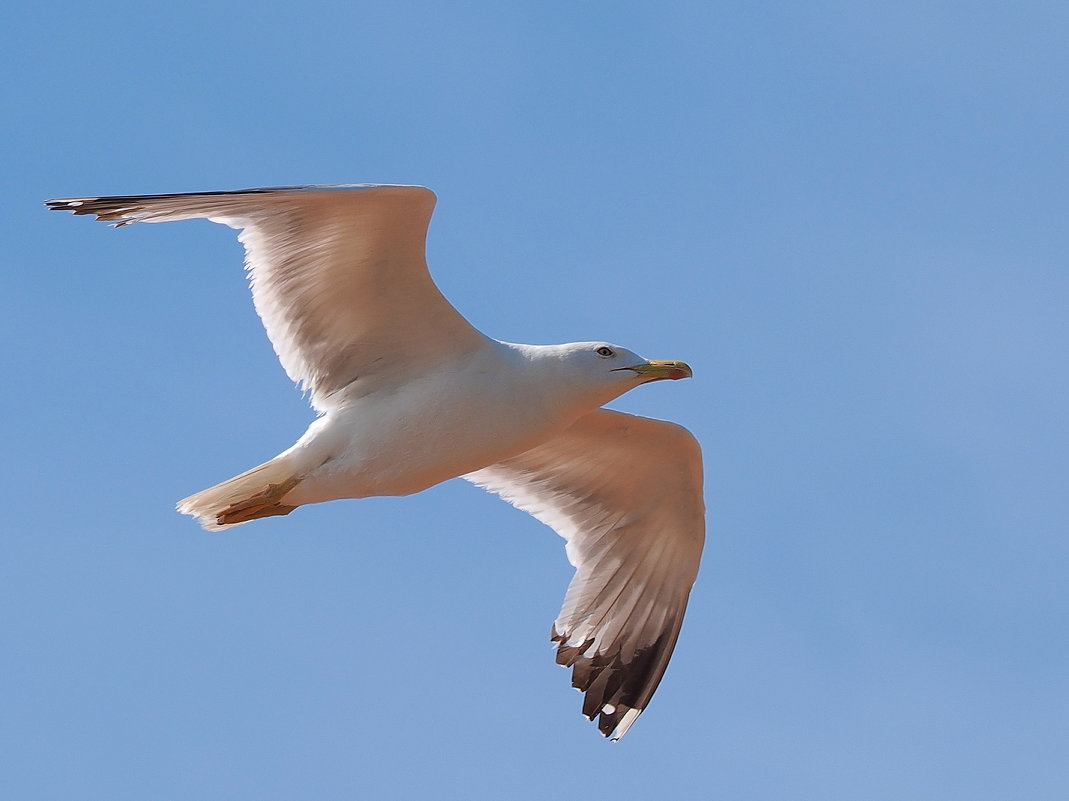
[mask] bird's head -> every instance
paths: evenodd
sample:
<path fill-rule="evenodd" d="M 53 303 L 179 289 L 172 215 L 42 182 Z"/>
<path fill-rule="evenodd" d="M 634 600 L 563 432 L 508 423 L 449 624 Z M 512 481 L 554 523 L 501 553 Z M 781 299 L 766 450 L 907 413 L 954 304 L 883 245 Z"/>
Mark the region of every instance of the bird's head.
<path fill-rule="evenodd" d="M 614 344 L 605 342 L 582 342 L 559 346 L 559 358 L 569 374 L 599 393 L 604 392 L 608 398 L 606 402 L 641 384 L 660 380 L 690 378 L 693 370 L 685 362 L 670 360 L 648 360 L 630 350 Z"/>

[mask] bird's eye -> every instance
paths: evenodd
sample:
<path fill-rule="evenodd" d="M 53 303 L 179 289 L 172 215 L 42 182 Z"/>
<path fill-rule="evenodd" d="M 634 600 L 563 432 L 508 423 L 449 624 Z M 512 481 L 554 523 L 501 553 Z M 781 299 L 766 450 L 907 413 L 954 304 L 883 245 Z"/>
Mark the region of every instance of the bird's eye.
<path fill-rule="evenodd" d="M 595 351 L 599 356 L 604 357 L 611 357 L 615 355 L 615 352 L 611 348 L 604 346 L 600 346 Z"/>

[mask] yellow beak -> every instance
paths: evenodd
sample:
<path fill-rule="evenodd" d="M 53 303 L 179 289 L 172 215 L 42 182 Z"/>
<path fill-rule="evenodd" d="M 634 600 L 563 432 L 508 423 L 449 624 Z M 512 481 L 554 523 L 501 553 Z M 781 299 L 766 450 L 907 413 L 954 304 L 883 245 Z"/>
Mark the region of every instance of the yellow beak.
<path fill-rule="evenodd" d="M 692 377 L 693 373 L 689 365 L 681 361 L 659 360 L 652 360 L 645 363 L 616 369 L 613 371 L 629 370 L 634 372 L 648 381 L 667 379 L 675 380 Z"/>

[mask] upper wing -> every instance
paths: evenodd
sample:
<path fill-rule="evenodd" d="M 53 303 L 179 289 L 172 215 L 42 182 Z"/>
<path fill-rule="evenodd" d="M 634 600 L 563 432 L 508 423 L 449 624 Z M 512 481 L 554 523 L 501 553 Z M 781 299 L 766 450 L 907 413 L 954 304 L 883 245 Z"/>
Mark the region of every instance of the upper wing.
<path fill-rule="evenodd" d="M 697 441 L 683 428 L 673 424 L 601 409 L 582 417 L 558 437 L 524 453 L 464 477 L 496 494 L 550 526 L 567 540 L 567 557 L 577 569 L 551 636 L 558 645 L 557 663 L 573 667 L 573 686 L 586 693 L 583 712 L 590 720 L 599 715 L 598 727 L 603 734 L 619 740 L 647 705 L 666 668 L 677 638 L 692 585 L 697 573 L 705 535 L 701 453 Z"/>
<path fill-rule="evenodd" d="M 422 187 L 357 185 L 329 187 L 287 187 L 210 193 L 58 199 L 47 202 L 51 209 L 93 214 L 118 226 L 133 222 L 160 222 L 202 217 L 240 229 L 255 306 L 281 363 L 291 379 L 312 391 L 312 404 L 320 410 L 330 408 L 330 395 L 358 380 L 367 389 L 396 370 L 406 370 L 478 347 L 485 339 L 442 296 L 429 275 L 425 259 L 426 232 L 435 203 L 434 193 Z"/>

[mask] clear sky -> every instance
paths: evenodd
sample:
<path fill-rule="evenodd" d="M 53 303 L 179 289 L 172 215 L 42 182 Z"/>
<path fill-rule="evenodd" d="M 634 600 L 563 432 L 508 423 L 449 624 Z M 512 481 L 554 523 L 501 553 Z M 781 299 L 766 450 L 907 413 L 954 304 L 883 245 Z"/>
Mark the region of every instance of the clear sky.
<path fill-rule="evenodd" d="M 12 799 L 502 799 L 595 798 L 1064 800 L 1069 792 L 1069 423 L 1069 160 L 1069 12 L 1064 2 L 403 2 L 10 3 L 2 13 L 3 171 L 4 502 L 0 586 L 0 796 Z M 446 294 L 486 334 L 524 343 L 608 338 L 650 357 L 688 360 L 696 378 L 639 388 L 614 407 L 686 424 L 704 445 L 711 535 L 678 650 L 655 700 L 624 741 L 610 745 L 582 718 L 566 672 L 554 665 L 548 634 L 571 573 L 559 538 L 532 519 L 459 480 L 409 498 L 338 502 L 210 535 L 172 510 L 175 500 L 250 467 L 289 445 L 313 417 L 276 362 L 246 293 L 233 231 L 201 222 L 113 229 L 43 209 L 47 197 L 334 182 L 424 183 L 440 195 L 429 246 L 432 271 Z"/>

